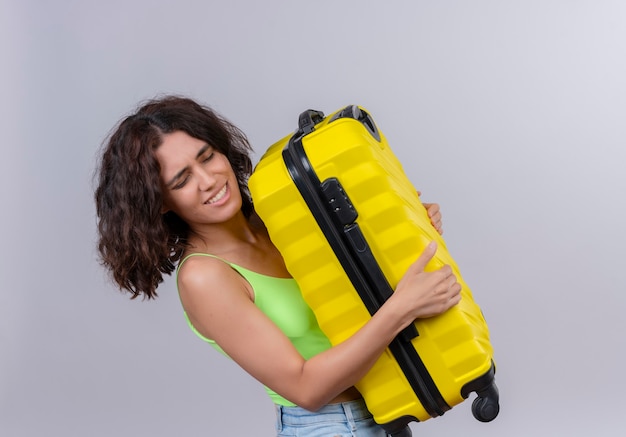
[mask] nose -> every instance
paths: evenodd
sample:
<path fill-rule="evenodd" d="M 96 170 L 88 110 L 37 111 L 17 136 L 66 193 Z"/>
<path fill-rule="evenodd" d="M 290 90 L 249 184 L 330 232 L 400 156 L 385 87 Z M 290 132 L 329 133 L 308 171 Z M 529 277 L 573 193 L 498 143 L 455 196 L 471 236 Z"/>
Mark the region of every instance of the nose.
<path fill-rule="evenodd" d="M 207 191 L 211 189 L 215 185 L 216 180 L 212 173 L 203 168 L 199 166 L 195 173 L 198 183 L 198 189 L 201 191 Z"/>

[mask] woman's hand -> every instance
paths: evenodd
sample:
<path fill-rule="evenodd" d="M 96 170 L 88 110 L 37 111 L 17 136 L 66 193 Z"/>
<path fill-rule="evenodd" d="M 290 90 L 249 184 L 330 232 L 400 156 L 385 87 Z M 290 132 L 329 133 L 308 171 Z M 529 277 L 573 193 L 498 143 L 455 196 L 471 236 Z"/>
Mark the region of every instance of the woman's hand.
<path fill-rule="evenodd" d="M 435 203 L 422 203 L 426 210 L 431 221 L 431 223 L 440 235 L 444 234 L 443 233 L 442 222 L 442 216 L 439 204 Z M 421 192 L 418 191 L 418 196 L 421 196 Z"/>
<path fill-rule="evenodd" d="M 393 295 L 389 300 L 395 299 L 404 321 L 407 325 L 417 318 L 428 318 L 443 313 L 459 302 L 461 298 L 461 286 L 457 281 L 450 266 L 446 265 L 435 271 L 427 272 L 424 269 L 436 252 L 436 242 L 431 242 L 424 250 L 417 260 L 412 264 L 399 282 Z"/>

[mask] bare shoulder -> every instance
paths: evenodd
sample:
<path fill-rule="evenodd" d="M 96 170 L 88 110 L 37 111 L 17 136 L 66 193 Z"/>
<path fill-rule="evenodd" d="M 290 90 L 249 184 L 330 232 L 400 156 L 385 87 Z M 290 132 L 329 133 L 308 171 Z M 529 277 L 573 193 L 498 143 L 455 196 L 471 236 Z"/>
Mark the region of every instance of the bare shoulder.
<path fill-rule="evenodd" d="M 255 308 L 252 291 L 247 281 L 227 263 L 220 259 L 204 256 L 194 256 L 187 259 L 180 269 L 178 276 L 178 288 L 182 305 L 191 323 L 204 337 L 213 339 L 219 343 L 229 344 L 223 339 L 228 332 L 232 332 L 235 324 Z"/>
<path fill-rule="evenodd" d="M 247 286 L 247 282 L 229 265 L 224 261 L 217 258 L 206 256 L 192 256 L 186 260 L 179 270 L 177 279 L 179 292 L 183 301 L 194 300 L 200 298 L 206 298 L 216 294 L 220 295 L 226 292 L 236 293 L 241 292 L 249 296 L 250 292 Z"/>

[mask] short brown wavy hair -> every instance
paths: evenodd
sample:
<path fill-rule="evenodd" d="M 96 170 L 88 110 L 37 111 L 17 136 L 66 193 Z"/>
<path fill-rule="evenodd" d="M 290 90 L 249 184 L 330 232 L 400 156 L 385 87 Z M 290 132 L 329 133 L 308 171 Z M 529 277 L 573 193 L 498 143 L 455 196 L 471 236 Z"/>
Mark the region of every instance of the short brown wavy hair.
<path fill-rule="evenodd" d="M 189 225 L 173 212 L 162 214 L 163 200 L 160 178 L 160 166 L 154 152 L 162 143 L 163 134 L 182 131 L 195 138 L 205 141 L 227 157 L 236 175 L 243 201 L 242 210 L 246 218 L 252 214 L 253 207 L 247 185 L 252 168 L 250 153 L 252 149 L 245 134 L 230 122 L 209 108 L 185 97 L 177 96 L 166 96 L 145 102 L 134 114 L 122 119 L 105 141 L 104 148 L 96 170 L 97 186 L 95 196 L 99 238 L 98 248 L 102 264 L 109 270 L 120 289 L 131 293 L 133 299 L 142 294 L 149 299 L 157 297 L 156 288 L 163 280 L 163 274 L 171 274 L 188 244 Z"/>

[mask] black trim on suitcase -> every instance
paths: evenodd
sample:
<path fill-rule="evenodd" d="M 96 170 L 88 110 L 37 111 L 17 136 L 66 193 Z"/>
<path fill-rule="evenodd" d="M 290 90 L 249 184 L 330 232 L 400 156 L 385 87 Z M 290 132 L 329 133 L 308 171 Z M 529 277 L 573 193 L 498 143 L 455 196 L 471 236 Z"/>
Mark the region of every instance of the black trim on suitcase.
<path fill-rule="evenodd" d="M 343 230 L 344 240 L 351 251 L 351 258 L 355 260 L 360 267 L 359 273 L 365 276 L 373 291 L 373 299 L 375 304 L 367 308 L 372 316 L 393 293 L 393 289 L 380 268 L 359 226 L 355 221 L 359 215 L 337 178 L 328 178 L 319 185 L 324 199 L 328 218 L 334 221 L 334 228 Z M 410 324 L 400 334 L 402 339 L 408 342 L 419 335 L 415 324 Z"/>
<path fill-rule="evenodd" d="M 302 145 L 302 139 L 313 127 L 323 114 L 318 111 L 307 111 L 304 117 L 310 124 L 296 132 L 285 147 L 282 153 L 287 170 L 308 206 L 346 273 L 372 316 L 376 312 L 393 291 L 386 280 L 357 224 L 352 222 L 358 215 L 345 195 L 326 198 L 323 186 L 337 193 L 344 193 L 338 181 L 332 179 L 321 183 L 310 163 Z M 404 333 L 393 340 L 389 348 L 423 406 L 430 416 L 435 417 L 442 415 L 451 408 L 445 401 L 421 359 L 408 340 L 417 334 L 412 324 L 414 332 Z M 348 107 L 341 112 L 348 114 L 360 121 L 369 120 L 372 124 L 364 126 L 372 133 L 371 126 L 375 126 L 368 114 L 363 111 Z M 405 425 L 416 418 L 397 419 L 392 427 L 397 430 L 401 425 L 398 420 L 406 420 Z M 329 214 L 329 207 L 333 212 Z"/>

